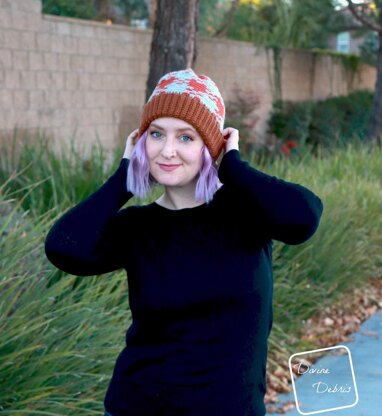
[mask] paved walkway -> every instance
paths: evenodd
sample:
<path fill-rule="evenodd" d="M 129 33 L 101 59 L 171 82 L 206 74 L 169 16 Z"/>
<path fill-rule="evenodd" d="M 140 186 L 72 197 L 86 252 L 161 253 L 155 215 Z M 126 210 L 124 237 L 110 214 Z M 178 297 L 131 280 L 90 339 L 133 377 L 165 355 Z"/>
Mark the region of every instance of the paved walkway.
<path fill-rule="evenodd" d="M 356 397 L 350 365 L 349 355 L 334 356 L 329 354 L 321 358 L 310 367 L 316 369 L 329 370 L 330 374 L 310 374 L 305 370 L 295 382 L 298 398 L 301 403 L 301 414 L 296 408 L 284 414 L 288 416 L 294 416 L 311 413 L 330 416 L 382 416 L 382 309 L 374 315 L 362 323 L 358 332 L 350 336 L 351 342 L 340 344 L 347 347 L 350 351 L 358 395 L 358 401 L 355 406 L 337 410 L 322 412 L 322 410 L 348 405 L 356 402 Z M 295 402 L 293 389 L 291 393 L 278 395 L 282 403 L 289 401 Z M 336 384 L 343 387 L 343 391 L 334 392 Z M 330 394 L 325 386 L 330 386 L 333 390 Z M 316 384 L 320 379 L 322 384 Z M 266 416 L 277 415 L 273 413 Z"/>

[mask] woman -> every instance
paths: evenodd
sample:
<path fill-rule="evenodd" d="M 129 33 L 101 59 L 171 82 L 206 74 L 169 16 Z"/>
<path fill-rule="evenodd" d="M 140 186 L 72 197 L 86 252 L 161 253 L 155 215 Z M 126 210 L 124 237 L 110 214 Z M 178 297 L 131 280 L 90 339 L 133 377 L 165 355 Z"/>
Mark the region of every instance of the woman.
<path fill-rule="evenodd" d="M 139 129 L 129 134 L 124 155 L 118 169 L 99 189 L 60 218 L 49 232 L 45 245 L 46 255 L 55 266 L 69 273 L 81 276 L 100 274 L 124 268 L 127 272 L 132 323 L 126 334 L 126 344 L 118 357 L 105 399 L 105 415 L 120 416 L 261 416 L 265 414 L 267 340 L 272 326 L 273 277 L 272 272 L 272 239 L 289 244 L 299 244 L 308 240 L 317 229 L 324 208 L 320 198 L 303 186 L 270 176 L 252 167 L 241 159 L 238 145 L 240 132 L 233 128 L 223 128 L 225 112 L 223 99 L 212 79 L 188 69 L 169 73 L 162 77 L 144 108 Z M 147 205 L 119 209 L 135 195 L 143 197 L 156 182 L 164 186 L 164 192 L 159 199 Z M 222 150 L 223 155 L 218 167 L 217 160 Z"/>

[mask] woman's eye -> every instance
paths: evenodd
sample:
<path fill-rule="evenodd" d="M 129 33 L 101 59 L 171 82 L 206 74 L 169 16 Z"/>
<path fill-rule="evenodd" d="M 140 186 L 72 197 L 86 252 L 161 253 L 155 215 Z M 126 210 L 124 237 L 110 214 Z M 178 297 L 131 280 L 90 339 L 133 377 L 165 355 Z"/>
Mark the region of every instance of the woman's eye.
<path fill-rule="evenodd" d="M 184 135 L 180 137 L 180 141 L 184 142 L 188 142 L 193 141 L 192 137 L 185 135 Z M 157 131 L 152 131 L 151 130 L 150 135 L 155 138 L 159 138 L 163 135 L 159 132 Z"/>
<path fill-rule="evenodd" d="M 160 135 L 161 134 L 159 132 L 155 131 L 151 131 L 150 133 L 153 137 L 158 138 Z M 154 135 L 157 134 L 159 135 L 159 136 Z"/>
<path fill-rule="evenodd" d="M 185 140 L 186 142 L 190 141 L 194 141 L 193 140 L 190 136 L 182 136 L 182 138 L 186 138 L 189 140 Z"/>

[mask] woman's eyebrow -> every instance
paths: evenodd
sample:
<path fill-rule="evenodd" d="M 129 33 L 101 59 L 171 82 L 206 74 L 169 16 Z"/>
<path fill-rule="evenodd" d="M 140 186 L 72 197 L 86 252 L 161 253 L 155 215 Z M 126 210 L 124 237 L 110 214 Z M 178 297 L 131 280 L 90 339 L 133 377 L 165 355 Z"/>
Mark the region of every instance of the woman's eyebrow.
<path fill-rule="evenodd" d="M 184 131 L 188 131 L 188 130 L 193 132 L 196 133 L 196 131 L 191 127 L 184 127 L 186 128 L 182 128 L 175 130 L 178 132 Z M 162 127 L 153 123 L 149 126 L 152 127 L 154 127 L 159 129 L 164 130 Z"/>

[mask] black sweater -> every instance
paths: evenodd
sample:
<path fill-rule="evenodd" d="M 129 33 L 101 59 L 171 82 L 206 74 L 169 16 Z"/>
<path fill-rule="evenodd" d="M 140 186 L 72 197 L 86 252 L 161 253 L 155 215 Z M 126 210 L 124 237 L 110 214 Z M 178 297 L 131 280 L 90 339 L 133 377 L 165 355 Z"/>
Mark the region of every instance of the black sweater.
<path fill-rule="evenodd" d="M 210 203 L 191 208 L 172 210 L 155 203 L 119 209 L 134 195 L 126 190 L 126 176 L 129 159 L 122 159 L 116 172 L 94 193 L 64 214 L 49 231 L 45 244 L 46 255 L 55 266 L 68 273 L 81 276 L 100 274 L 124 268 L 127 273 L 132 323 L 126 334 L 126 345 L 118 357 L 105 400 L 105 408 L 115 416 L 261 416 L 265 414 L 267 340 L 272 326 L 273 275 L 272 270 L 272 238 L 288 244 L 299 244 L 308 240 L 317 229 L 324 208 L 320 198 L 303 186 L 268 175 L 252 167 L 242 159 L 238 150 L 232 149 L 223 156 L 218 173 L 222 185 Z"/>

